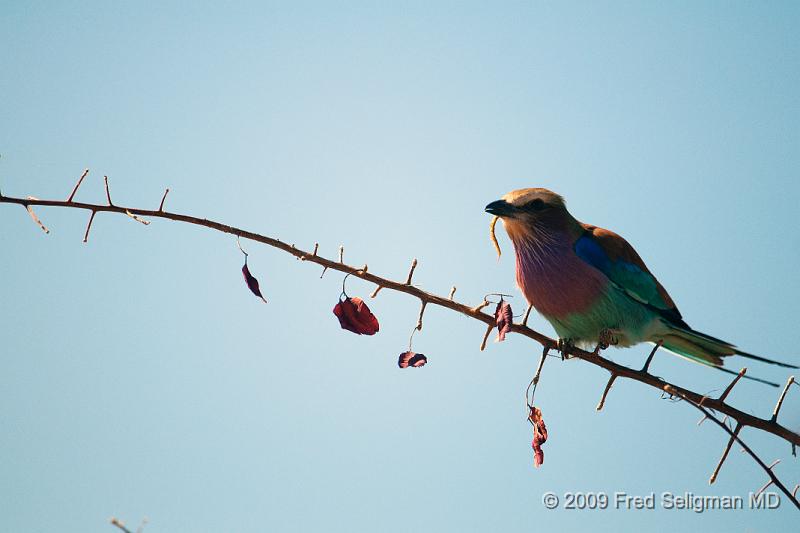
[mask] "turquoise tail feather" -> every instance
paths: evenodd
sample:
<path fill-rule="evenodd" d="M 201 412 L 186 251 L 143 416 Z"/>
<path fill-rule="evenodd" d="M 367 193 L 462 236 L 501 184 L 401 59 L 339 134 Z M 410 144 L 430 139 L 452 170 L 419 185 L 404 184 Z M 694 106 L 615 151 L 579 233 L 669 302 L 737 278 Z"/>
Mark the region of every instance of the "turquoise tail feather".
<path fill-rule="evenodd" d="M 722 368 L 724 356 L 737 355 L 767 363 L 789 368 L 798 368 L 797 366 L 761 357 L 739 350 L 732 344 L 691 329 L 667 323 L 668 329 L 661 337 L 664 348 L 680 356 L 695 362 L 709 366 L 730 374 L 737 374 L 737 372 Z M 778 387 L 776 383 L 747 375 L 744 378 Z"/>

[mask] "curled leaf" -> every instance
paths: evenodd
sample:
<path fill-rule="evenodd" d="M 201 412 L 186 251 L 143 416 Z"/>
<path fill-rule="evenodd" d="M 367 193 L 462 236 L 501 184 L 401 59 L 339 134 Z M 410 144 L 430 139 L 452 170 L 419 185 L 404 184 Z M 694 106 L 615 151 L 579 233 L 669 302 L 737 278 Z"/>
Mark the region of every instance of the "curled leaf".
<path fill-rule="evenodd" d="M 398 361 L 399 368 L 416 367 L 414 368 L 424 366 L 427 362 L 427 358 L 424 354 L 408 351 L 400 354 Z"/>
<path fill-rule="evenodd" d="M 342 328 L 360 335 L 373 335 L 379 331 L 379 324 L 377 319 L 371 312 L 366 304 L 359 297 L 345 297 L 339 301 L 333 309 L 333 312 L 337 317 Z"/>
<path fill-rule="evenodd" d="M 242 268 L 242 272 L 246 283 L 251 292 L 255 295 L 260 298 L 266 303 L 267 303 L 260 290 L 259 283 L 257 279 L 251 274 L 248 267 L 247 263 L 246 261 Z"/>
<path fill-rule="evenodd" d="M 498 331 L 498 335 L 496 342 L 504 341 L 506 333 L 510 331 L 513 320 L 513 313 L 510 304 L 504 300 L 501 299 L 497 306 L 494 314 Z"/>
<path fill-rule="evenodd" d="M 544 458 L 544 454 L 541 446 L 545 443 L 548 437 L 546 426 L 542 417 L 541 409 L 531 406 L 530 409 L 529 420 L 533 425 L 533 434 L 532 447 L 534 451 L 534 466 L 537 468 L 543 464 Z"/>

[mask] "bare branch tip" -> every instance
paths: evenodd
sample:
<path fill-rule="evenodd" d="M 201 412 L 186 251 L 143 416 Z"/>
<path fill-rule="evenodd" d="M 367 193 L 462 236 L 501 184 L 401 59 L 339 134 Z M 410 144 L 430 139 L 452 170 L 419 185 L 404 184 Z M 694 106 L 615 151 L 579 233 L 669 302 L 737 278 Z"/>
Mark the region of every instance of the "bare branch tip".
<path fill-rule="evenodd" d="M 168 188 L 166 188 L 161 200 L 158 211 L 161 212 L 163 212 L 164 203 L 167 196 L 170 191 L 170 189 Z"/>
<path fill-rule="evenodd" d="M 149 225 L 150 223 L 151 222 L 141 218 L 133 213 L 129 210 L 125 209 L 125 213 L 134 220 L 143 224 L 144 225 Z"/>
<path fill-rule="evenodd" d="M 407 285 L 411 285 L 412 278 L 414 273 L 414 271 L 418 263 L 417 259 L 415 257 L 412 261 L 408 275 L 405 284 Z"/>
<path fill-rule="evenodd" d="M 487 343 L 487 341 L 494 327 L 494 325 L 493 324 L 489 324 L 485 333 L 482 340 L 480 347 L 480 351 L 484 351 Z"/>
<path fill-rule="evenodd" d="M 781 408 L 784 400 L 789 388 L 795 380 L 794 376 L 790 376 L 777 402 L 772 415 L 771 420 L 773 423 L 777 421 L 778 415 Z"/>
<path fill-rule="evenodd" d="M 114 205 L 111 200 L 108 180 L 108 176 L 106 174 L 104 177 L 105 189 L 107 196 L 108 203 L 109 207 Z"/>
<path fill-rule="evenodd" d="M 83 240 L 83 243 L 87 243 L 89 234 L 92 224 L 94 218 L 96 214 L 96 210 L 92 210 L 85 232 Z"/>
<path fill-rule="evenodd" d="M 613 384 L 617 377 L 617 373 L 612 373 L 607 383 L 600 400 L 596 408 L 596 411 L 601 411 L 603 408 L 608 394 Z"/>
<path fill-rule="evenodd" d="M 742 425 L 738 423 L 736 427 L 730 435 L 730 438 L 717 465 L 716 466 L 709 480 L 709 484 L 714 484 L 717 478 L 721 468 L 727 457 L 733 444 L 737 437 L 741 429 Z"/>
<path fill-rule="evenodd" d="M 40 227 L 45 234 L 49 234 L 50 230 L 46 227 L 35 213 L 30 205 L 24 203 L 24 206 L 28 212 L 33 221 Z M 28 200 L 39 200 L 36 198 L 29 195 Z"/>
<path fill-rule="evenodd" d="M 85 168 L 83 172 L 79 178 L 70 195 L 67 200 L 67 203 L 71 203 L 76 193 L 82 182 L 86 176 L 89 172 L 89 168 Z"/>

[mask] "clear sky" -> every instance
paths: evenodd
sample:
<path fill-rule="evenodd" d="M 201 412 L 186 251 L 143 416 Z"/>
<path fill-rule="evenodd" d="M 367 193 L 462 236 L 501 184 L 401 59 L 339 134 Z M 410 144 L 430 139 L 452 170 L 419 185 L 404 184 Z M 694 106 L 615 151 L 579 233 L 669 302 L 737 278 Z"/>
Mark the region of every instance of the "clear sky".
<path fill-rule="evenodd" d="M 346 260 L 402 280 L 413 256 L 419 259 L 415 282 L 442 295 L 455 283 L 459 300 L 477 305 L 485 292 L 512 292 L 515 312 L 525 309 L 514 282 L 511 244 L 501 231 L 505 254 L 498 263 L 489 240 L 485 205 L 512 189 L 541 185 L 562 193 L 578 219 L 613 229 L 629 239 L 672 295 L 690 325 L 758 353 L 795 362 L 800 249 L 797 227 L 800 156 L 800 10 L 794 2 L 654 2 L 154 3 L 5 1 L 0 18 L 0 184 L 5 195 L 66 198 L 84 166 L 92 169 L 77 198 L 103 202 L 102 174 L 108 174 L 115 203 L 155 208 L 168 185 L 167 209 L 224 221 L 334 256 L 344 243 Z M 381 322 L 380 334 L 366 339 L 341 330 L 332 312 L 342 277 L 254 243 L 244 242 L 269 305 L 249 294 L 241 278 L 241 257 L 231 236 L 159 219 L 146 228 L 121 215 L 97 215 L 88 244 L 81 243 L 87 213 L 60 209 L 37 210 L 52 233 L 45 236 L 18 206 L 0 206 L 2 369 L 0 373 L 0 532 L 109 532 L 112 514 L 134 526 L 147 515 L 146 532 L 377 531 L 787 531 L 798 517 L 786 502 L 778 511 L 548 511 L 541 494 L 588 491 L 746 496 L 764 483 L 765 474 L 735 448 L 714 487 L 706 482 L 728 438 L 687 405 L 661 400 L 657 391 L 634 382 L 618 381 L 601 413 L 594 411 L 608 373 L 583 362 L 548 360 L 537 395 L 550 431 L 542 469 L 534 469 L 523 396 L 541 348 L 516 335 L 479 353 L 483 325 L 434 306 L 413 346 L 429 357 L 426 368 L 401 371 L 395 366 L 419 311 L 416 299 L 386 291 L 368 302 Z M 663 353 L 652 364 L 654 373 L 702 392 L 721 391 L 729 377 Z M 791 486 L 800 481 L 800 468 L 784 441 L 747 429 L 742 434 Z M 730 396 L 735 406 L 768 417 L 779 391 L 744 382 Z M 800 390 L 791 390 L 781 422 L 800 431 Z M 607 352 L 617 361 L 640 367 L 649 347 Z M 783 382 L 787 371 L 751 363 L 748 372 Z M 366 297 L 374 286 L 350 279 L 347 292 Z M 552 335 L 549 324 L 534 316 L 535 329 Z"/>

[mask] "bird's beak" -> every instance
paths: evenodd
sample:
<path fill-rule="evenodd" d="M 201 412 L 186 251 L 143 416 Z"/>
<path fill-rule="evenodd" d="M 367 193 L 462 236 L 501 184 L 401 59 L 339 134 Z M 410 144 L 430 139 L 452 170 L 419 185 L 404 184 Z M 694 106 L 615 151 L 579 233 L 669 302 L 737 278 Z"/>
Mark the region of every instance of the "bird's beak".
<path fill-rule="evenodd" d="M 512 205 L 504 200 L 498 200 L 489 204 L 485 207 L 485 211 L 491 214 L 501 217 L 508 217 L 512 216 L 517 212 L 517 208 Z"/>

